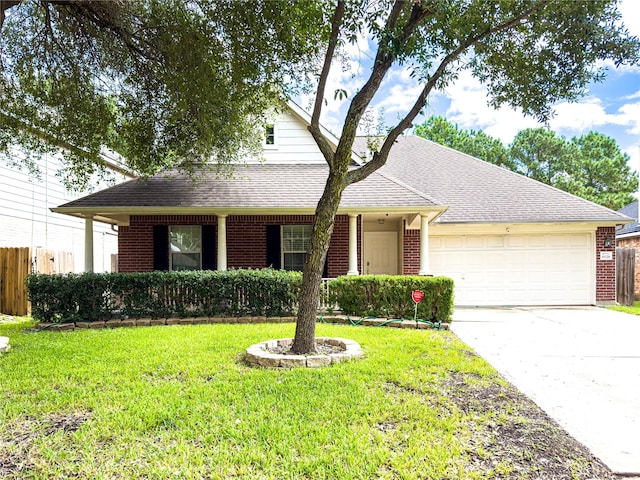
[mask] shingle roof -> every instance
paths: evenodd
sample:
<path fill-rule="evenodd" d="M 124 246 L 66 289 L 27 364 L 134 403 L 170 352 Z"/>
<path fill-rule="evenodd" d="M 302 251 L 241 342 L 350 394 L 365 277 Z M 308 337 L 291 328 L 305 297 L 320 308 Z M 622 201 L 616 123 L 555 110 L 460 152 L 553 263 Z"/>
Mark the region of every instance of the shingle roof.
<path fill-rule="evenodd" d="M 392 148 L 386 165 L 380 171 L 398 179 L 450 208 L 439 218 L 439 223 L 478 223 L 591 222 L 626 222 L 630 219 L 624 215 L 492 164 L 416 136 L 405 136 L 400 138 Z M 359 138 L 354 149 L 358 153 L 363 153 L 366 146 L 364 138 Z"/>
<path fill-rule="evenodd" d="M 621 228 L 616 231 L 616 235 L 625 235 L 635 233 L 640 233 L 640 223 L 638 223 L 638 201 L 635 201 L 619 210 L 618 212 L 631 218 L 635 220 L 634 222 L 628 224 Z"/>
<path fill-rule="evenodd" d="M 76 208 L 93 208 L 104 211 L 119 207 L 163 207 L 176 208 L 180 207 L 260 209 L 306 209 L 313 212 L 322 193 L 328 174 L 328 167 L 324 165 L 276 165 L 254 164 L 237 166 L 232 178 L 218 177 L 214 171 L 207 169 L 197 174 L 193 179 L 185 174 L 175 171 L 143 180 L 133 180 L 70 202 L 57 208 L 69 211 Z M 411 207 L 419 211 L 421 207 L 432 207 L 437 205 L 426 196 L 407 187 L 397 180 L 388 178 L 384 174 L 375 173 L 365 180 L 349 186 L 343 193 L 340 208 Z"/>
<path fill-rule="evenodd" d="M 631 218 L 518 174 L 416 136 L 406 136 L 399 139 L 391 150 L 387 165 L 364 180 L 345 188 L 340 206 L 341 210 L 364 211 L 371 209 L 406 209 L 407 213 L 448 208 L 439 218 L 440 223 L 536 223 L 579 222 L 628 223 Z M 145 180 L 133 180 L 62 205 L 53 211 L 72 214 L 89 211 L 106 213 L 118 211 L 126 213 L 148 209 L 162 210 L 201 209 L 240 211 L 258 211 L 291 210 L 313 212 L 322 193 L 328 173 L 328 166 L 319 164 L 251 164 L 237 167 L 232 179 L 216 175 L 215 171 L 202 171 L 192 179 L 187 175 L 174 171 Z M 357 154 L 365 151 L 365 139 L 358 138 L 354 150 Z"/>

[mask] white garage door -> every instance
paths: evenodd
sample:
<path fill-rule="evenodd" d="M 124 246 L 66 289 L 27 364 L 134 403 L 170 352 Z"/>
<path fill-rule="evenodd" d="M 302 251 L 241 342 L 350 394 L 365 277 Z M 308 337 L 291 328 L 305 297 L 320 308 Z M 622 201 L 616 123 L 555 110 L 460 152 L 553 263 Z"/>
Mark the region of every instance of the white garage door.
<path fill-rule="evenodd" d="M 592 234 L 558 234 L 554 235 L 496 235 L 474 236 L 439 236 L 429 237 L 431 270 L 434 274 L 449 276 L 455 280 L 455 305 L 576 305 L 593 303 L 595 286 L 593 239 Z"/>

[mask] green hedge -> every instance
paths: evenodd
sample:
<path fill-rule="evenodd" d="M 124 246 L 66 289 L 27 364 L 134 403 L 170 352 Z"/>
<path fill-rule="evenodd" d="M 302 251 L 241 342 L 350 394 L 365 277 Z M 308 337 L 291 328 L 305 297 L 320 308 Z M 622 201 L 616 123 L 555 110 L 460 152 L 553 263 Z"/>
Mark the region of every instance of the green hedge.
<path fill-rule="evenodd" d="M 163 272 L 46 275 L 42 274 L 30 275 L 26 281 L 32 308 L 32 316 L 38 321 L 92 321 L 112 318 L 115 313 L 135 318 L 146 317 L 156 318 L 210 316 L 274 316 L 291 315 L 295 310 L 301 283 L 301 274 L 270 269 L 256 270 L 239 270 L 223 271 Z"/>
<path fill-rule="evenodd" d="M 414 304 L 411 298 L 411 291 L 416 290 L 423 290 L 424 298 L 418 305 L 417 315 L 419 319 L 446 322 L 450 321 L 453 310 L 453 280 L 445 277 L 408 276 L 372 275 L 362 276 L 342 276 L 330 282 L 330 289 L 332 300 L 346 315 L 373 316 L 389 318 L 401 318 L 414 319 Z"/>

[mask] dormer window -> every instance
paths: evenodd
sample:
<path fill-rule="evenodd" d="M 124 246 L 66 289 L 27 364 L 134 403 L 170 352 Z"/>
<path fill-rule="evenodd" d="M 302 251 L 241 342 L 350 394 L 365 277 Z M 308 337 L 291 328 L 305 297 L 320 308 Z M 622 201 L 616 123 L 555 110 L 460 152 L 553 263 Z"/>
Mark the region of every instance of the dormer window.
<path fill-rule="evenodd" d="M 276 145 L 276 129 L 274 124 L 270 124 L 265 127 L 265 146 L 272 147 Z"/>

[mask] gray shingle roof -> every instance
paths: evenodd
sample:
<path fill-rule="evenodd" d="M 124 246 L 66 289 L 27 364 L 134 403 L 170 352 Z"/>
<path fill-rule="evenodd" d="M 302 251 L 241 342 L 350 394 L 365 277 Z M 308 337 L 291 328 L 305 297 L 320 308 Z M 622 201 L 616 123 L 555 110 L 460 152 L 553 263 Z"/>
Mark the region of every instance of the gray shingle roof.
<path fill-rule="evenodd" d="M 415 136 L 406 136 L 399 139 L 392 149 L 387 165 L 364 180 L 346 188 L 339 208 L 357 210 L 393 208 L 414 212 L 449 207 L 439 219 L 440 223 L 535 223 L 582 222 L 628 223 L 629 217 L 515 173 L 454 150 Z M 101 212 L 154 210 L 207 209 L 255 211 L 292 210 L 313 212 L 322 193 L 328 173 L 328 166 L 319 164 L 274 165 L 253 164 L 236 167 L 234 178 L 218 177 L 214 171 L 201 171 L 194 179 L 175 171 L 145 180 L 133 180 L 70 202 L 53 210 L 64 213 L 89 211 Z M 361 154 L 365 151 L 365 138 L 356 140 L 355 152 Z"/>
<path fill-rule="evenodd" d="M 133 180 L 67 203 L 57 208 L 68 210 L 76 208 L 93 208 L 104 211 L 119 207 L 162 207 L 177 208 L 181 207 L 262 209 L 306 209 L 313 212 L 322 193 L 328 174 L 328 167 L 324 165 L 276 165 L 255 164 L 238 166 L 232 178 L 218 177 L 214 171 L 206 170 L 191 179 L 185 174 L 174 171 L 145 180 Z M 345 190 L 340 206 L 344 208 L 387 207 L 411 207 L 418 210 L 422 207 L 431 207 L 436 205 L 431 199 L 377 172 L 365 180 L 350 186 Z"/>
<path fill-rule="evenodd" d="M 616 231 L 616 235 L 625 235 L 635 233 L 640 233 L 640 223 L 638 223 L 638 201 L 635 201 L 619 210 L 618 212 L 629 217 L 630 217 L 636 221 L 628 224 L 621 228 Z"/>
<path fill-rule="evenodd" d="M 481 160 L 416 136 L 404 136 L 399 139 L 392 149 L 388 161 L 380 171 L 403 182 L 450 208 L 439 218 L 439 223 L 477 223 L 592 222 L 627 222 L 629 218 L 619 213 Z M 366 140 L 359 138 L 354 149 L 358 153 L 364 153 Z"/>

